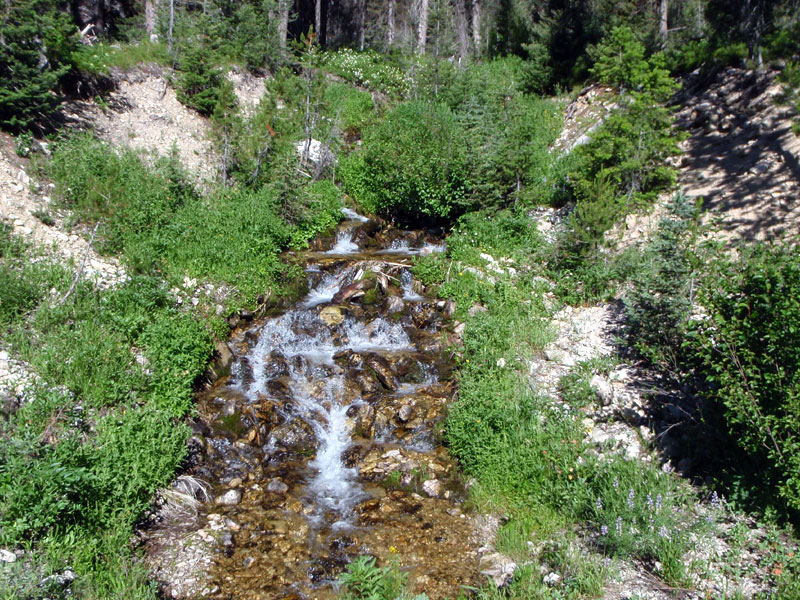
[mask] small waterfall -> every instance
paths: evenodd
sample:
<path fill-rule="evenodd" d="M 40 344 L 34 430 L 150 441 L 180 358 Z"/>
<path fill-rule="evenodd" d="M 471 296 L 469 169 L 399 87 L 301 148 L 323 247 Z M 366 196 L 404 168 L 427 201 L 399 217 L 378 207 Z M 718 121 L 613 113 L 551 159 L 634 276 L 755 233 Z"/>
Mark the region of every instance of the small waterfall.
<path fill-rule="evenodd" d="M 353 234 L 353 230 L 339 230 L 337 234 L 335 245 L 326 253 L 338 255 L 357 253 L 359 249 L 358 245 L 352 242 Z"/>
<path fill-rule="evenodd" d="M 366 217 L 359 214 L 353 210 L 347 207 L 342 207 L 341 211 L 347 218 L 352 221 L 356 221 L 364 223 L 370 220 Z"/>
<path fill-rule="evenodd" d="M 406 269 L 402 271 L 401 278 L 401 288 L 404 292 L 403 299 L 409 301 L 418 301 L 425 299 L 421 296 L 413 291 L 413 279 L 411 271 Z"/>

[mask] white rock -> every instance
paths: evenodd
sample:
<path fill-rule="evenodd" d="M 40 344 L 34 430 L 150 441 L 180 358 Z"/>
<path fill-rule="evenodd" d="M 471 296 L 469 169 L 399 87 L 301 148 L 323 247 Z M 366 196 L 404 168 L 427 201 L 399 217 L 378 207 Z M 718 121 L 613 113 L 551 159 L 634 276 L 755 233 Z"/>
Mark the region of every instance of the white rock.
<path fill-rule="evenodd" d="M 15 554 L 5 549 L 0 549 L 0 562 L 11 563 L 16 562 L 17 558 Z"/>
<path fill-rule="evenodd" d="M 610 383 L 603 377 L 599 375 L 594 375 L 590 381 L 590 387 L 595 391 L 603 406 L 607 406 L 611 404 L 614 398 L 614 392 Z"/>
<path fill-rule="evenodd" d="M 544 583 L 549 586 L 552 587 L 556 585 L 560 582 L 561 576 L 555 572 L 551 572 L 544 577 L 543 580 Z"/>
<path fill-rule="evenodd" d="M 427 496 L 432 497 L 438 497 L 440 493 L 440 489 L 441 485 L 439 480 L 435 479 L 429 479 L 424 482 L 422 486 L 424 491 Z"/>
<path fill-rule="evenodd" d="M 241 501 L 242 495 L 241 490 L 237 489 L 231 489 L 216 498 L 215 502 L 220 505 L 230 506 L 237 505 Z"/>

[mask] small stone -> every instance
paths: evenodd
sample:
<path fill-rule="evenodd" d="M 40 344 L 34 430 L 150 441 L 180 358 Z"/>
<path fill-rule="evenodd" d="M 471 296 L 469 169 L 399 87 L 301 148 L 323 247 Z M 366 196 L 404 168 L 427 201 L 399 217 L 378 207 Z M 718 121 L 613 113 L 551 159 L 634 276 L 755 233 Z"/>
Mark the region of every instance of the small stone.
<path fill-rule="evenodd" d="M 240 487 L 242 484 L 242 479 L 239 477 L 235 477 L 229 481 L 228 486 L 228 487 L 232 489 Z"/>
<path fill-rule="evenodd" d="M 506 364 L 506 360 L 503 358 L 499 358 L 496 363 L 497 367 L 501 368 L 505 368 Z"/>
<path fill-rule="evenodd" d="M 241 490 L 237 489 L 232 489 L 227 491 L 223 494 L 219 496 L 215 499 L 216 504 L 227 506 L 232 506 L 236 505 L 240 502 L 242 498 L 242 494 Z"/>
<path fill-rule="evenodd" d="M 266 487 L 267 491 L 282 494 L 287 492 L 289 488 L 284 482 L 277 478 L 272 478 L 274 479 L 270 479 Z"/>
<path fill-rule="evenodd" d="M 438 497 L 440 493 L 441 485 L 439 480 L 435 479 L 429 479 L 424 482 L 422 486 L 423 490 L 428 497 Z"/>
<path fill-rule="evenodd" d="M 594 375 L 590 381 L 590 386 L 595 392 L 602 405 L 607 406 L 611 404 L 614 398 L 614 392 L 610 383 L 603 377 L 599 375 Z"/>
<path fill-rule="evenodd" d="M 15 554 L 5 549 L 0 549 L 0 562 L 11 563 L 16 562 L 17 558 Z"/>
<path fill-rule="evenodd" d="M 406 404 L 401 407 L 397 414 L 399 420 L 404 423 L 408 422 L 412 417 L 414 413 L 414 408 L 413 404 Z"/>
<path fill-rule="evenodd" d="M 332 326 L 341 324 L 345 319 L 340 308 L 333 306 L 327 306 L 320 311 L 319 317 L 324 323 L 330 327 Z"/>
<path fill-rule="evenodd" d="M 243 568 L 247 569 L 255 563 L 255 558 L 251 557 L 246 557 L 243 561 L 242 566 L 243 564 Z"/>
<path fill-rule="evenodd" d="M 561 576 L 555 572 L 551 572 L 543 578 L 543 582 L 547 585 L 551 587 L 555 586 L 561 581 Z"/>

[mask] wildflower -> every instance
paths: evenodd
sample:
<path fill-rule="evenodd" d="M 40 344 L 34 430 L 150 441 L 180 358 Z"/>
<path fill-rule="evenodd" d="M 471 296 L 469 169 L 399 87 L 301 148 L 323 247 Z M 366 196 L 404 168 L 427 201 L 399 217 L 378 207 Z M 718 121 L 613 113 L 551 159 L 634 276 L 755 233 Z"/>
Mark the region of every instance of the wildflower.
<path fill-rule="evenodd" d="M 662 506 L 662 504 L 663 498 L 661 494 L 658 494 L 656 498 L 656 510 L 660 510 Z"/>
<path fill-rule="evenodd" d="M 711 497 L 711 505 L 715 508 L 719 508 L 720 506 L 720 500 L 718 495 L 716 491 L 713 491 Z"/>
<path fill-rule="evenodd" d="M 627 500 L 627 504 L 628 508 L 634 508 L 634 503 L 635 493 L 633 489 L 629 489 L 629 494 Z"/>
<path fill-rule="evenodd" d="M 622 534 L 622 519 L 623 518 L 619 517 L 616 520 L 616 530 L 618 534 Z"/>
<path fill-rule="evenodd" d="M 617 489 L 619 486 L 619 482 L 618 478 L 615 478 L 612 484 L 614 489 Z"/>
<path fill-rule="evenodd" d="M 662 525 L 659 530 L 659 537 L 663 538 L 667 538 L 668 536 L 668 531 L 666 527 Z"/>
<path fill-rule="evenodd" d="M 603 507 L 603 504 L 601 498 L 597 498 L 596 505 L 596 507 L 598 511 L 602 511 Z"/>
<path fill-rule="evenodd" d="M 602 525 L 600 529 L 601 535 L 605 536 L 608 535 L 609 530 L 607 526 L 606 525 Z"/>
<path fill-rule="evenodd" d="M 398 551 L 396 547 L 394 546 L 390 546 L 389 549 L 390 552 L 393 553 L 397 553 Z"/>
<path fill-rule="evenodd" d="M 649 494 L 647 494 L 647 503 L 648 507 L 652 510 L 654 503 L 651 495 Z"/>

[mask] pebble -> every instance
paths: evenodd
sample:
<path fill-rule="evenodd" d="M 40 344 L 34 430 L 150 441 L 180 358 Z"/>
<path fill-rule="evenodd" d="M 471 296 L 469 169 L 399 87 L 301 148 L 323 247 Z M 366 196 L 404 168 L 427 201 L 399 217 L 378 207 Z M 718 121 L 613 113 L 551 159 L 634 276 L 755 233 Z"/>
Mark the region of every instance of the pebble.
<path fill-rule="evenodd" d="M 11 563 L 15 562 L 17 560 L 17 556 L 12 552 L 8 550 L 4 549 L 0 549 L 0 562 Z"/>
<path fill-rule="evenodd" d="M 216 498 L 215 502 L 220 505 L 229 506 L 237 505 L 241 501 L 242 495 L 241 490 L 237 489 L 231 489 Z"/>

